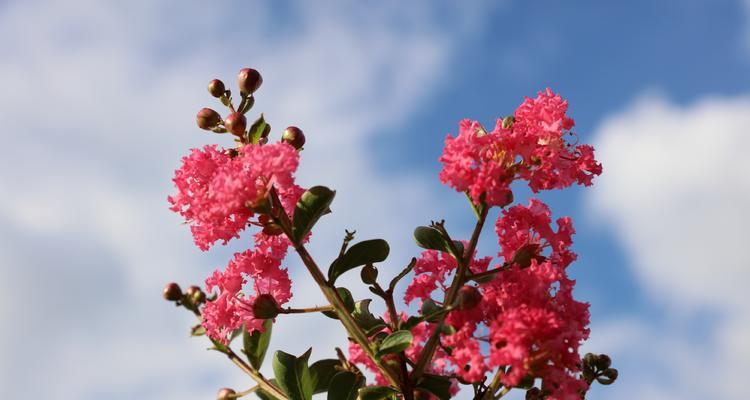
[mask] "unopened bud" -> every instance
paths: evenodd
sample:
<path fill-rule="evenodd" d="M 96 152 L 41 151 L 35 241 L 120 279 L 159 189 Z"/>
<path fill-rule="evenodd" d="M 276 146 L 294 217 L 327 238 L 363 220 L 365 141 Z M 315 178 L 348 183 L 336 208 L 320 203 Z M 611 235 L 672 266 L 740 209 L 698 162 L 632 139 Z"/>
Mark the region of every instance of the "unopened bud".
<path fill-rule="evenodd" d="M 482 299 L 482 295 L 476 287 L 468 285 L 464 285 L 459 291 L 457 297 L 457 305 L 459 310 L 469 310 L 474 308 L 480 303 Z"/>
<path fill-rule="evenodd" d="M 217 400 L 228 400 L 235 399 L 236 397 L 236 393 L 233 389 L 227 388 L 223 388 L 218 391 L 217 396 Z"/>
<path fill-rule="evenodd" d="M 208 86 L 208 90 L 210 94 L 214 97 L 218 98 L 224 95 L 225 90 L 225 86 L 223 82 L 218 79 L 214 79 L 209 82 Z"/>
<path fill-rule="evenodd" d="M 242 93 L 247 94 L 253 94 L 261 86 L 262 82 L 262 77 L 258 71 L 254 69 L 248 68 L 244 68 L 239 71 L 238 76 L 238 85 Z"/>
<path fill-rule="evenodd" d="M 283 131 L 282 137 L 282 141 L 288 143 L 296 149 L 300 149 L 304 146 L 305 142 L 305 137 L 301 129 L 294 126 L 290 126 Z"/>
<path fill-rule="evenodd" d="M 221 121 L 221 116 L 215 110 L 208 108 L 202 108 L 198 113 L 196 117 L 196 122 L 199 128 L 206 130 L 208 130 L 219 125 Z"/>
<path fill-rule="evenodd" d="M 182 297 L 182 293 L 181 289 L 178 284 L 173 282 L 168 284 L 167 284 L 163 291 L 163 296 L 166 300 L 171 301 L 179 301 Z"/>
<path fill-rule="evenodd" d="M 206 300 L 206 296 L 204 292 L 197 286 L 190 286 L 185 293 L 191 302 L 195 305 L 201 304 Z"/>
<path fill-rule="evenodd" d="M 256 298 L 252 305 L 252 310 L 255 317 L 259 319 L 270 319 L 274 318 L 279 314 L 280 310 L 278 305 L 275 299 L 272 295 L 268 294 L 262 294 Z"/>
<path fill-rule="evenodd" d="M 272 221 L 272 220 L 267 214 L 263 214 L 259 216 L 259 222 L 263 227 L 262 232 L 269 236 L 276 236 L 283 233 L 281 226 Z"/>
<path fill-rule="evenodd" d="M 244 136 L 247 122 L 246 118 L 243 114 L 235 112 L 229 115 L 224 121 L 225 126 L 228 131 L 235 135 L 240 137 Z"/>
<path fill-rule="evenodd" d="M 367 264 L 362 268 L 361 273 L 361 280 L 366 284 L 370 285 L 376 283 L 378 275 L 378 271 L 376 267 L 372 264 Z"/>
<path fill-rule="evenodd" d="M 600 371 L 603 371 L 607 369 L 611 366 L 611 359 L 608 355 L 604 354 L 601 354 L 596 357 L 594 364 Z"/>
<path fill-rule="evenodd" d="M 619 374 L 617 369 L 611 368 L 607 368 L 602 374 L 602 375 L 596 378 L 597 382 L 604 385 L 609 385 L 615 382 L 618 377 Z"/>
<path fill-rule="evenodd" d="M 526 392 L 525 399 L 528 400 L 540 400 L 542 397 L 542 393 L 540 389 L 536 387 L 533 387 Z"/>

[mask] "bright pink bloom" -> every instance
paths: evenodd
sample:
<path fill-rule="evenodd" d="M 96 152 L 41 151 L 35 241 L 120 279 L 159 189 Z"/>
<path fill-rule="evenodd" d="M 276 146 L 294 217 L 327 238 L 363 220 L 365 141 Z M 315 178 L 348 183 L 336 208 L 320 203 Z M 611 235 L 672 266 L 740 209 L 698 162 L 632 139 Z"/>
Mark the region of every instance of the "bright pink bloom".
<path fill-rule="evenodd" d="M 206 288 L 208 292 L 218 289 L 218 296 L 216 300 L 207 302 L 203 309 L 203 324 L 211 338 L 226 342 L 233 331 L 244 326 L 250 331 L 262 329 L 262 320 L 254 317 L 251 306 L 255 298 L 261 294 L 271 294 L 280 306 L 291 300 L 291 283 L 287 270 L 281 267 L 281 263 L 291 243 L 283 236 L 268 236 L 259 232 L 255 237 L 255 249 L 237 253 L 224 271 L 217 270 L 206 281 Z M 248 284 L 252 284 L 252 292 L 242 292 Z"/>
<path fill-rule="evenodd" d="M 477 121 L 461 120 L 458 137 L 447 136 L 443 153 L 439 159 L 443 166 L 440 175 L 440 180 L 458 191 L 467 192 L 476 204 L 481 200 L 491 206 L 507 204 L 511 193 L 509 186 L 516 179 L 527 180 L 533 192 L 566 187 L 574 183 L 590 186 L 593 176 L 601 174 L 601 165 L 594 159 L 593 148 L 587 145 L 573 145 L 566 142 L 565 136 L 574 125 L 574 121 L 566 115 L 568 103 L 548 89 L 533 99 L 527 97 L 515 112 L 515 121 L 509 129 L 503 128 L 502 120 L 498 120 L 493 131 L 486 132 Z"/>
<path fill-rule="evenodd" d="M 299 161 L 298 151 L 286 143 L 264 145 L 247 145 L 239 149 L 239 154 L 233 157 L 215 146 L 207 146 L 202 149 L 194 149 L 189 156 L 184 157 L 182 167 L 176 171 L 174 181 L 179 193 L 167 198 L 172 205 L 170 209 L 182 215 L 190 225 L 196 243 L 202 250 L 206 250 L 217 241 L 222 241 L 225 245 L 230 239 L 238 237 L 253 215 L 251 208 L 266 197 L 268 191 L 272 186 L 276 187 L 287 212 L 291 210 L 302 191 L 294 182 L 294 174 Z"/>

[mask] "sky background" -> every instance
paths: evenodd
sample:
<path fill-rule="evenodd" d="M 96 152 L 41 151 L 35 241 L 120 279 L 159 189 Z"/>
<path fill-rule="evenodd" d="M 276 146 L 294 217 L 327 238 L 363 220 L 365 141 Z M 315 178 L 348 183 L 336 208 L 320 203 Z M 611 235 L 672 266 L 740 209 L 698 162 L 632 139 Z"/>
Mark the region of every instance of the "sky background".
<path fill-rule="evenodd" d="M 230 144 L 226 138 L 205 133 L 194 126 L 194 112 L 205 106 L 220 107 L 204 88 L 213 77 L 234 85 L 236 72 L 246 65 L 260 70 L 265 80 L 250 116 L 262 110 L 278 135 L 282 126 L 300 125 L 308 139 L 298 176 L 302 186 L 322 184 L 338 189 L 333 214 L 321 221 L 310 251 L 324 265 L 333 258 L 344 228 L 357 229 L 359 239 L 382 237 L 391 242 L 391 257 L 380 267 L 382 277 L 395 274 L 418 250 L 410 238 L 413 227 L 444 217 L 453 233 L 468 236 L 473 218 L 463 197 L 438 183 L 438 159 L 446 133 L 456 133 L 458 120 L 472 117 L 491 127 L 496 118 L 511 114 L 524 97 L 549 87 L 567 97 L 580 139 L 595 145 L 605 171 L 592 188 L 542 194 L 557 216 L 573 216 L 579 260 L 571 267 L 578 299 L 591 302 L 592 334 L 583 351 L 610 353 L 621 375 L 614 386 L 593 388 L 590 399 L 745 399 L 750 388 L 750 307 L 745 294 L 750 280 L 750 170 L 746 159 L 750 141 L 750 1 L 407 2 L 322 2 L 30 1 L 0 1 L 0 118 L 2 122 L 0 156 L 0 398 L 211 400 L 219 387 L 247 388 L 252 383 L 218 354 L 205 351 L 206 341 L 187 337 L 193 318 L 160 299 L 165 282 L 198 283 L 247 244 L 247 237 L 204 254 L 193 246 L 188 228 L 166 208 L 173 172 L 188 149 L 208 143 Z M 327 358 L 346 339 L 334 320 L 314 316 L 279 318 L 271 346 L 299 354 L 313 345 L 313 358 Z M 295 281 L 293 307 L 323 302 L 293 256 L 287 263 Z M 488 228 L 479 252 L 494 256 L 497 244 Z"/>

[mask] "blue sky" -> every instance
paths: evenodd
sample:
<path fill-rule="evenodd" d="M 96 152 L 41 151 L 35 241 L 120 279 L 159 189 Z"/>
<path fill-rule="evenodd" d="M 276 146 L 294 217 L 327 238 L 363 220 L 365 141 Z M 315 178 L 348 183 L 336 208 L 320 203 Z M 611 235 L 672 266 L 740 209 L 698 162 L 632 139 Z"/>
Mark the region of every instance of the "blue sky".
<path fill-rule="evenodd" d="M 238 243 L 203 254 L 192 246 L 188 230 L 165 208 L 171 175 L 188 148 L 225 139 L 200 132 L 192 123 L 195 111 L 214 102 L 204 86 L 214 76 L 232 82 L 239 67 L 256 66 L 265 77 L 255 110 L 264 111 L 273 126 L 300 125 L 309 136 L 299 177 L 303 185 L 325 184 L 338 190 L 334 213 L 324 221 L 311 248 L 321 260 L 329 259 L 344 228 L 356 228 L 362 237 L 386 237 L 394 248 L 387 269 L 396 270 L 417 251 L 410 238 L 412 227 L 443 216 L 457 233 L 468 234 L 472 218 L 462 197 L 439 185 L 437 160 L 445 137 L 466 116 L 491 126 L 496 118 L 510 114 L 523 98 L 549 86 L 569 99 L 580 140 L 596 144 L 605 172 L 593 188 L 543 194 L 557 216 L 572 215 L 576 228 L 578 297 L 592 302 L 592 337 L 586 349 L 611 353 L 622 375 L 617 385 L 592 391 L 591 399 L 743 399 L 749 387 L 742 373 L 750 368 L 750 320 L 743 289 L 750 281 L 750 259 L 747 255 L 750 181 L 744 149 L 750 147 L 750 4 L 746 1 L 518 2 L 386 2 L 364 5 L 340 2 L 218 2 L 209 6 L 173 1 L 158 2 L 40 1 L 0 3 L 0 117 L 4 122 L 0 171 L 0 318 L 0 395 L 25 399 L 31 389 L 63 399 L 210 399 L 219 387 L 245 388 L 250 383 L 230 365 L 185 333 L 192 320 L 160 301 L 159 292 L 166 281 L 199 282 L 243 246 Z M 330 321 L 305 316 L 297 320 L 280 320 L 273 346 L 300 353 L 313 344 L 315 357 L 327 357 L 345 338 Z M 295 286 L 295 306 L 323 302 L 312 287 Z M 488 229 L 479 250 L 494 254 L 493 233 Z M 289 261 L 297 282 L 305 282 L 298 262 Z"/>

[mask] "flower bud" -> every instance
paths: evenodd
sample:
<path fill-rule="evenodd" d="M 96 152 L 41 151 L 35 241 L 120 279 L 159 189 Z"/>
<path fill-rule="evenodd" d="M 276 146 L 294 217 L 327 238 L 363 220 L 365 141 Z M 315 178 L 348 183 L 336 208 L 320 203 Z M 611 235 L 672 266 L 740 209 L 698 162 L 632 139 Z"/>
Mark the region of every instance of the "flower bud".
<path fill-rule="evenodd" d="M 257 70 L 249 68 L 244 68 L 239 71 L 238 76 L 238 85 L 242 93 L 247 94 L 252 94 L 261 86 L 262 82 L 262 78 L 260 74 Z"/>
<path fill-rule="evenodd" d="M 254 301 L 252 305 L 252 310 L 255 317 L 259 319 L 270 319 L 275 318 L 279 314 L 280 310 L 278 305 L 275 299 L 272 295 L 268 294 L 260 294 Z"/>
<path fill-rule="evenodd" d="M 298 128 L 294 126 L 290 126 L 283 131 L 282 137 L 282 141 L 288 143 L 296 149 L 300 149 L 304 146 L 305 142 L 305 137 L 302 131 Z"/>
<path fill-rule="evenodd" d="M 185 293 L 188 298 L 193 305 L 198 305 L 202 303 L 206 300 L 206 296 L 204 292 L 197 286 L 192 285 L 188 288 Z"/>
<path fill-rule="evenodd" d="M 370 285 L 375 283 L 378 275 L 378 271 L 376 267 L 372 264 L 367 264 L 362 268 L 361 273 L 361 280 L 366 284 Z"/>
<path fill-rule="evenodd" d="M 607 368 L 602 374 L 602 375 L 596 378 L 597 382 L 598 382 L 603 385 L 609 385 L 615 382 L 618 377 L 619 373 L 618 373 L 617 369 L 611 368 Z"/>
<path fill-rule="evenodd" d="M 281 226 L 272 221 L 270 217 L 266 214 L 259 215 L 259 222 L 263 227 L 262 232 L 269 236 L 276 236 L 283 233 Z"/>
<path fill-rule="evenodd" d="M 459 290 L 456 301 L 459 310 L 469 310 L 474 308 L 480 303 L 482 299 L 482 295 L 476 287 L 468 285 L 465 285 Z"/>
<path fill-rule="evenodd" d="M 224 95 L 225 90 L 225 86 L 223 82 L 218 79 L 214 79 L 209 82 L 208 86 L 208 90 L 211 95 L 216 98 L 218 98 Z"/>
<path fill-rule="evenodd" d="M 173 282 L 168 284 L 167 284 L 163 291 L 163 296 L 166 300 L 171 301 L 179 301 L 182 297 L 182 293 L 181 289 L 178 284 Z"/>
<path fill-rule="evenodd" d="M 536 387 L 533 387 L 526 392 L 525 397 L 526 400 L 538 400 L 542 399 L 542 393 L 540 389 Z"/>
<path fill-rule="evenodd" d="M 604 354 L 601 354 L 596 357 L 594 364 L 600 371 L 603 371 L 607 369 L 611 366 L 611 359 L 608 355 Z"/>
<path fill-rule="evenodd" d="M 202 108 L 198 113 L 196 117 L 196 121 L 199 128 L 206 130 L 208 130 L 219 125 L 221 122 L 221 116 L 217 112 L 212 109 L 208 108 Z"/>
<path fill-rule="evenodd" d="M 225 126 L 229 132 L 237 136 L 241 137 L 245 134 L 246 124 L 247 123 L 246 118 L 243 114 L 235 112 L 229 115 L 224 121 Z"/>
<path fill-rule="evenodd" d="M 217 400 L 231 400 L 236 398 L 236 393 L 233 389 L 227 388 L 223 388 L 218 391 L 217 396 Z"/>

